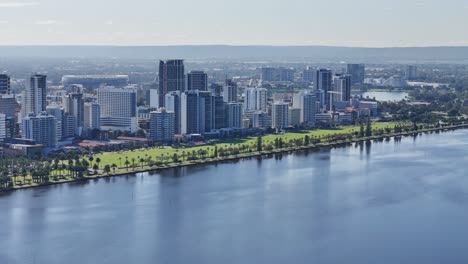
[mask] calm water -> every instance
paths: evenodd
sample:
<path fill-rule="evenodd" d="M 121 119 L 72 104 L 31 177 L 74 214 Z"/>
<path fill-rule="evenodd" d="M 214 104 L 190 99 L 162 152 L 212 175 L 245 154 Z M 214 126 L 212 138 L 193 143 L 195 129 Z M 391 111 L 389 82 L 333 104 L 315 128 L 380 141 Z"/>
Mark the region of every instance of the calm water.
<path fill-rule="evenodd" d="M 401 101 L 410 95 L 406 92 L 381 92 L 377 91 L 375 92 L 357 92 L 352 94 L 355 95 L 361 95 L 365 98 L 368 97 L 372 99 L 373 98 L 374 98 L 379 101 Z"/>
<path fill-rule="evenodd" d="M 0 198 L 0 264 L 17 263 L 95 263 L 116 264 L 139 263 L 412 263 L 468 263 L 468 176 L 466 166 L 468 159 L 468 129 L 459 131 L 403 139 L 401 143 L 390 142 L 374 143 L 369 147 L 363 146 L 335 149 L 328 152 L 288 155 L 276 159 L 250 160 L 215 166 L 202 166 L 150 175 L 146 174 L 93 181 L 86 184 L 71 184 L 2 194 Z"/>

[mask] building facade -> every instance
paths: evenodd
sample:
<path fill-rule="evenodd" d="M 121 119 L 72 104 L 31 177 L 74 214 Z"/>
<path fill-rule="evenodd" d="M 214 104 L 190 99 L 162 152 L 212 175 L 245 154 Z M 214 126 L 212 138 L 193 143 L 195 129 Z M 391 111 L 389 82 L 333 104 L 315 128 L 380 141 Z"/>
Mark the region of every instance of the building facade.
<path fill-rule="evenodd" d="M 187 90 L 192 90 L 207 91 L 208 89 L 208 77 L 206 73 L 202 71 L 192 71 L 187 74 Z"/>
<path fill-rule="evenodd" d="M 158 111 L 154 111 L 150 113 L 150 139 L 154 141 L 165 142 L 169 142 L 173 141 L 175 133 L 175 123 L 174 125 L 175 119 L 175 113 L 170 111 L 165 111 L 167 110 L 161 107 Z"/>
<path fill-rule="evenodd" d="M 185 75 L 184 60 L 176 60 L 160 61 L 159 68 L 159 92 L 158 90 L 159 98 L 159 107 L 165 107 L 165 101 L 164 103 L 165 95 L 169 92 L 176 91 L 185 92 Z"/>

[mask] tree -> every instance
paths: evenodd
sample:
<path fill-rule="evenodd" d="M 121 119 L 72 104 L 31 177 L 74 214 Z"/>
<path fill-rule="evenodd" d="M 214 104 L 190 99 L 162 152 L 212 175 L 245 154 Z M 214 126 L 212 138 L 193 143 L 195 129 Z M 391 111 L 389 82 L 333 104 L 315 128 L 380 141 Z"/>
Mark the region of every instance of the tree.
<path fill-rule="evenodd" d="M 216 158 L 218 157 L 218 148 L 216 145 L 214 148 L 214 156 L 213 154 L 214 158 Z"/>
<path fill-rule="evenodd" d="M 372 129 L 370 119 L 368 119 L 366 130 L 366 137 L 368 137 L 372 136 Z"/>
<path fill-rule="evenodd" d="M 99 168 L 97 164 L 94 164 L 93 167 L 94 173 L 97 174 L 97 171 Z"/>
<path fill-rule="evenodd" d="M 364 125 L 361 121 L 360 126 L 359 138 L 360 137 L 364 137 L 365 133 L 365 130 Z"/>
<path fill-rule="evenodd" d="M 109 166 L 108 164 L 104 166 L 104 170 L 108 175 L 110 173 L 111 169 L 110 164 Z"/>
<path fill-rule="evenodd" d="M 112 169 L 114 174 L 115 174 L 115 169 L 116 171 L 117 166 L 114 162 L 111 166 Z"/>
<path fill-rule="evenodd" d="M 101 159 L 100 158 L 96 158 L 96 160 L 95 160 L 98 167 L 99 169 L 99 163 L 100 165 Z"/>
<path fill-rule="evenodd" d="M 257 151 L 260 152 L 263 150 L 262 142 L 262 138 L 263 137 L 259 136 L 257 138 Z"/>

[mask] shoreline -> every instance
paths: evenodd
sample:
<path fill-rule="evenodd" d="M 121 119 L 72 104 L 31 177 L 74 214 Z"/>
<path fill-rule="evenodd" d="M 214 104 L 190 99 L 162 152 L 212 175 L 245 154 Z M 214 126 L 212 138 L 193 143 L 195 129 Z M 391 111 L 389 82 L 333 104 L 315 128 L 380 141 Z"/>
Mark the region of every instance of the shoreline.
<path fill-rule="evenodd" d="M 60 181 L 29 185 L 17 186 L 10 188 L 0 189 L 0 192 L 13 192 L 18 190 L 27 189 L 50 186 L 83 181 L 88 181 L 103 178 L 117 177 L 132 174 L 148 172 L 156 172 L 165 170 L 200 165 L 206 165 L 222 163 L 228 161 L 235 161 L 247 158 L 261 157 L 267 155 L 281 154 L 309 150 L 319 150 L 323 148 L 331 148 L 343 146 L 348 146 L 354 143 L 359 143 L 377 140 L 382 141 L 386 139 L 406 137 L 418 135 L 424 133 L 440 132 L 468 128 L 468 123 L 464 124 L 435 128 L 431 128 L 408 132 L 393 133 L 367 137 L 356 139 L 324 143 L 312 144 L 305 146 L 292 147 L 280 149 L 276 149 L 269 151 L 254 152 L 248 153 L 242 153 L 235 156 L 201 159 L 193 161 L 187 161 L 163 166 L 153 167 L 144 166 L 139 168 L 128 169 L 124 172 L 125 168 L 119 169 L 120 171 L 114 173 L 93 175 L 75 179 L 65 179 Z"/>

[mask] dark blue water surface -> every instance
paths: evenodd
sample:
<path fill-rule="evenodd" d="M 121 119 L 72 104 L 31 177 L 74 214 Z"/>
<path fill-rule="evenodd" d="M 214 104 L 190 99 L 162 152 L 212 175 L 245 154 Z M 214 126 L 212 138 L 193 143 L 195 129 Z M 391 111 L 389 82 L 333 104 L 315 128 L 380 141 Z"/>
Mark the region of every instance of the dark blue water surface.
<path fill-rule="evenodd" d="M 468 129 L 458 131 L 404 138 L 401 142 L 383 142 L 313 153 L 292 154 L 260 160 L 252 159 L 229 164 L 209 165 L 166 171 L 159 174 L 146 173 L 80 183 L 24 190 L 0 194 L 0 264 L 19 263 L 102 263 L 106 264 L 149 263 L 418 263 L 468 263 Z"/>

